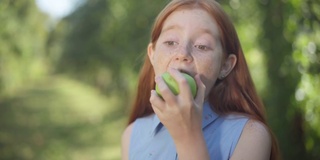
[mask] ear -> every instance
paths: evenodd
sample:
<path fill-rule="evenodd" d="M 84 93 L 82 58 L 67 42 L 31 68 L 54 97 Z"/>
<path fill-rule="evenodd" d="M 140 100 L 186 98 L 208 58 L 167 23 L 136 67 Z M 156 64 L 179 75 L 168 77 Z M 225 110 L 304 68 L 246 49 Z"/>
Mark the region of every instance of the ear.
<path fill-rule="evenodd" d="M 149 43 L 147 50 L 149 59 L 152 65 L 153 65 L 154 54 L 154 50 L 153 43 Z"/>
<path fill-rule="evenodd" d="M 230 54 L 224 62 L 224 63 L 221 68 L 220 73 L 218 78 L 221 79 L 225 78 L 230 73 L 234 67 L 237 61 L 237 59 L 236 55 L 232 54 Z"/>

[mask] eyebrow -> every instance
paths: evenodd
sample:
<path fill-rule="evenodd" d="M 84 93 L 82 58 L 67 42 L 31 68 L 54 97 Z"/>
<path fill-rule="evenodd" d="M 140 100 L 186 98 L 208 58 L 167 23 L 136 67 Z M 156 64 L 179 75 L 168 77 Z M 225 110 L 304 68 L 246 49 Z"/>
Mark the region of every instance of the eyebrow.
<path fill-rule="evenodd" d="M 215 36 L 219 37 L 219 34 L 215 33 L 214 33 L 209 29 L 203 28 L 199 28 L 200 32 L 199 30 L 199 33 L 206 33 L 213 36 L 213 37 L 217 37 Z M 182 26 L 178 25 L 172 25 L 164 28 L 162 28 L 164 29 L 160 32 L 163 33 L 169 30 L 175 29 L 179 29 L 183 28 Z"/>
<path fill-rule="evenodd" d="M 178 25 L 172 25 L 170 26 L 169 26 L 165 28 L 163 28 L 162 32 L 161 30 L 162 33 L 172 29 L 181 29 L 182 27 Z"/>
<path fill-rule="evenodd" d="M 199 34 L 200 33 L 205 33 L 210 35 L 214 37 L 214 38 L 219 36 L 217 35 L 218 34 L 213 32 L 209 29 L 208 29 L 200 28 Z"/>

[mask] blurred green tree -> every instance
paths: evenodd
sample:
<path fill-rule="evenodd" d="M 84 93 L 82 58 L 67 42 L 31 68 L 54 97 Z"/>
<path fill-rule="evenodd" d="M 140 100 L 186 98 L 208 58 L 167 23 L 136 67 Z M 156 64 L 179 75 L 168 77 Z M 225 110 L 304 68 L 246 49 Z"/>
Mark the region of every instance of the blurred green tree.
<path fill-rule="evenodd" d="M 47 36 L 47 32 L 45 27 L 46 21 L 46 17 L 38 11 L 33 0 L 26 0 L 22 1 L 16 0 L 2 0 L 0 3 L 0 22 L 1 20 L 0 29 L 0 97 L 11 95 L 21 88 L 28 86 L 28 84 L 38 79 L 43 75 L 47 73 L 47 69 L 45 47 Z"/>
<path fill-rule="evenodd" d="M 286 20 L 290 16 L 290 12 L 293 8 L 289 5 L 286 5 L 285 2 L 277 1 L 270 1 L 261 4 L 261 9 L 265 9 L 263 11 L 264 19 L 262 25 L 263 29 L 260 41 L 260 43 L 265 54 L 268 79 L 268 91 L 265 98 L 265 103 L 269 108 L 268 113 L 274 117 L 270 119 L 270 122 L 273 126 L 280 142 L 280 146 L 284 159 L 292 159 L 296 158 L 300 159 L 304 159 L 305 155 L 305 151 L 303 143 L 302 122 L 301 112 L 295 107 L 294 101 L 294 94 L 301 75 L 299 73 L 293 59 L 292 54 L 293 49 L 292 48 L 293 39 L 285 37 L 285 32 L 287 31 L 286 24 Z M 287 33 L 290 35 L 294 33 Z"/>
<path fill-rule="evenodd" d="M 283 154 L 284 159 L 319 159 L 319 144 L 311 144 L 308 147 L 308 141 L 318 141 L 320 136 L 319 127 L 309 130 L 308 116 L 304 113 L 311 109 L 315 115 L 319 113 L 319 101 L 313 98 L 314 93 L 319 93 L 319 70 L 320 64 L 319 49 L 320 41 L 311 35 L 319 35 L 320 16 L 319 7 L 320 3 L 315 1 L 308 0 L 306 1 L 261 1 L 260 8 L 263 14 L 262 32 L 260 43 L 266 56 L 266 64 L 269 81 L 267 85 L 268 89 L 268 94 L 264 97 L 266 105 L 270 107 L 269 112 L 272 117 L 270 121 L 274 128 L 278 137 Z M 312 96 L 306 97 L 305 102 L 314 102 L 307 107 L 306 103 L 299 103 L 303 99 L 302 95 L 308 92 Z M 304 91 L 299 88 L 300 84 L 306 83 L 315 86 Z M 306 38 L 307 44 L 298 47 L 301 37 Z M 303 51 L 309 45 L 313 45 L 312 53 Z M 313 81 L 303 78 L 307 76 L 318 80 Z M 314 57 L 307 59 L 302 57 L 309 54 Z M 300 61 L 305 61 L 308 65 L 302 66 Z M 313 133 L 317 130 L 317 134 Z"/>
<path fill-rule="evenodd" d="M 66 30 L 65 38 L 62 45 L 64 45 L 63 50 L 57 65 L 57 73 L 65 73 L 79 80 L 92 85 L 98 88 L 103 92 L 107 94 L 117 92 L 128 97 L 132 89 L 130 86 L 134 85 L 137 73 L 145 53 L 149 40 L 149 30 L 156 13 L 164 2 L 159 0 L 151 4 L 146 0 L 138 3 L 124 0 L 120 1 L 110 0 L 94 0 L 88 2 L 61 22 L 64 26 Z M 141 4 L 148 3 L 148 7 L 141 8 Z"/>
<path fill-rule="evenodd" d="M 50 26 L 46 26 L 48 23 L 48 18 L 40 12 L 35 5 L 35 0 L 29 0 L 21 1 L 17 0 L 4 0 L 0 2 L 0 43 L 0 153 L 0 159 L 116 159 L 120 159 L 120 154 L 119 141 L 122 129 L 124 125 L 124 119 L 119 113 L 120 99 L 112 94 L 107 97 L 101 94 L 97 89 L 66 77 L 56 74 L 55 68 L 62 50 L 61 46 L 65 32 L 63 28 L 63 23 L 59 24 L 59 30 L 51 30 Z M 49 34 L 49 31 L 54 31 Z"/>
<path fill-rule="evenodd" d="M 319 29 L 319 2 L 310 0 L 302 1 L 279 1 L 271 0 L 249 1 L 230 0 L 221 2 L 234 21 L 244 48 L 251 71 L 259 92 L 265 103 L 269 117 L 269 121 L 279 140 L 280 146 L 284 159 L 319 159 L 318 151 L 320 146 L 318 144 L 320 135 L 319 128 L 319 100 L 316 98 L 319 93 L 319 66 L 320 68 L 319 47 Z"/>

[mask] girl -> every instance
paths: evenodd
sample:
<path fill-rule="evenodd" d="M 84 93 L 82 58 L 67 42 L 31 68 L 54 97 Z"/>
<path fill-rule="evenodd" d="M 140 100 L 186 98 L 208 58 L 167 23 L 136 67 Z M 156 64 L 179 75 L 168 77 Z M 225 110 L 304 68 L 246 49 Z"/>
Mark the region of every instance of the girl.
<path fill-rule="evenodd" d="M 266 122 L 264 107 L 257 94 L 246 63 L 237 34 L 232 23 L 217 2 L 210 0 L 173 0 L 162 10 L 155 21 L 151 35 L 151 41 L 148 47 L 148 53 L 141 71 L 137 95 L 129 121 L 128 125 L 122 136 L 122 159 L 139 160 L 153 159 L 160 160 L 172 160 L 176 159 L 185 160 L 207 160 L 211 159 L 218 160 L 234 159 L 255 160 L 280 159 L 277 144 Z M 179 85 L 180 92 L 177 96 L 172 93 L 161 77 L 164 72 L 169 72 Z M 181 72 L 186 73 L 194 77 L 197 85 L 197 94 L 195 99 L 192 95 L 187 81 Z M 162 97 L 157 94 L 154 89 L 157 83 Z"/>

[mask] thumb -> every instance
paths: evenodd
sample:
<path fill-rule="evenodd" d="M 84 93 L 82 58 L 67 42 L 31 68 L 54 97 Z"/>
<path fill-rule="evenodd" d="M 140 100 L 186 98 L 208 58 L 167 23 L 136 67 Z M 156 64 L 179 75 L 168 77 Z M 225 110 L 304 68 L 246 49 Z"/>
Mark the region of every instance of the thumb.
<path fill-rule="evenodd" d="M 205 93 L 206 87 L 202 81 L 199 74 L 198 73 L 195 77 L 196 82 L 197 86 L 197 93 L 195 99 L 196 104 L 200 106 L 198 107 L 201 107 L 202 108 L 205 96 Z"/>

